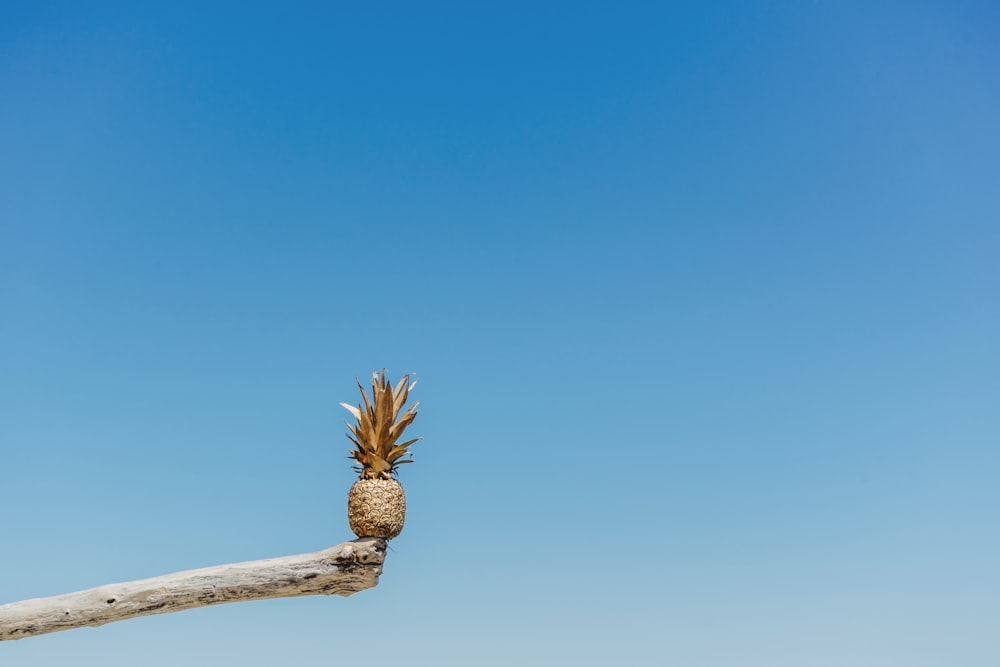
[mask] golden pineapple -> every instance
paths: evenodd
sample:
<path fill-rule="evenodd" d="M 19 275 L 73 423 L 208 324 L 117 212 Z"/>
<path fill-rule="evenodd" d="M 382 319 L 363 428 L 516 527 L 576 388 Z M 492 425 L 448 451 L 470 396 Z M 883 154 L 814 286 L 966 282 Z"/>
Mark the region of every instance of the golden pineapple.
<path fill-rule="evenodd" d="M 403 488 L 395 478 L 397 466 L 413 461 L 403 458 L 410 454 L 407 448 L 421 438 L 413 439 L 396 444 L 404 430 L 411 424 L 417 414 L 415 403 L 400 416 L 400 412 L 416 382 L 409 383 L 409 373 L 393 388 L 382 369 L 381 374 L 373 373 L 371 401 L 359 380 L 358 384 L 363 400 L 357 407 L 341 403 L 355 418 L 356 424 L 347 424 L 350 431 L 347 436 L 355 446 L 350 455 L 357 463 L 355 469 L 359 474 L 359 479 L 350 489 L 348 500 L 348 517 L 351 529 L 359 537 L 380 537 L 388 540 L 398 536 L 403 527 L 406 507 Z"/>

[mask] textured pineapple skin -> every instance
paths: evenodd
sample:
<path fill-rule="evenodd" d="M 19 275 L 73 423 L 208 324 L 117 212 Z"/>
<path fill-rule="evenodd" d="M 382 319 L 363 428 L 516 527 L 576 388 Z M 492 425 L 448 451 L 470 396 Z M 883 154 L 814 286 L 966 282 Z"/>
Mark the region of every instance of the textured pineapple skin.
<path fill-rule="evenodd" d="M 406 505 L 405 496 L 402 485 L 395 479 L 361 479 L 354 483 L 350 490 L 348 500 L 348 518 L 351 529 L 359 537 L 378 537 L 388 540 L 397 537 L 402 530 L 405 519 Z"/>

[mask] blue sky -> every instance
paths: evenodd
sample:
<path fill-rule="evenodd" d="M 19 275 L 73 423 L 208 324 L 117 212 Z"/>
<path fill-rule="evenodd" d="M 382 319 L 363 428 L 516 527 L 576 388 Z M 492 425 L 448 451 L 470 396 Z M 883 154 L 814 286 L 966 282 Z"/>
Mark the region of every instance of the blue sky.
<path fill-rule="evenodd" d="M 0 645 L 4 666 L 107 665 L 108 658 L 145 664 L 292 665 L 334 660 L 437 666 L 533 664 L 791 667 L 997 665 L 1000 616 L 1000 415 L 1000 305 L 1000 97 L 997 7 L 985 2 L 787 3 L 383 3 L 7 3 L 0 10 L 0 501 L 5 516 L 0 588 L 2 603 L 214 564 L 312 551 L 350 538 L 344 507 L 352 476 L 339 401 L 357 401 L 354 379 L 378 369 L 419 375 L 416 462 L 401 471 L 411 510 L 378 587 L 347 599 L 305 598 L 231 605 L 74 631 Z"/>

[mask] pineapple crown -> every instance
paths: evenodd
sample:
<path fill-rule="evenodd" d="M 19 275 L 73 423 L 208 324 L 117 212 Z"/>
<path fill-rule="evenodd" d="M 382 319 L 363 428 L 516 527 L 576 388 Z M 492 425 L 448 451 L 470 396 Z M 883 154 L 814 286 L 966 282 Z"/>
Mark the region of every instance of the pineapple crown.
<path fill-rule="evenodd" d="M 403 432 L 415 419 L 419 402 L 415 403 L 400 416 L 400 412 L 416 382 L 409 383 L 410 374 L 404 375 L 394 389 L 383 370 L 372 374 L 372 395 L 370 400 L 359 380 L 358 385 L 364 403 L 355 407 L 345 403 L 340 404 L 355 417 L 356 424 L 345 422 L 349 429 L 347 436 L 355 446 L 349 455 L 359 464 L 353 467 L 361 479 L 387 479 L 395 475 L 398 466 L 413 461 L 402 458 L 411 454 L 407 448 L 421 438 L 412 439 L 396 445 Z"/>

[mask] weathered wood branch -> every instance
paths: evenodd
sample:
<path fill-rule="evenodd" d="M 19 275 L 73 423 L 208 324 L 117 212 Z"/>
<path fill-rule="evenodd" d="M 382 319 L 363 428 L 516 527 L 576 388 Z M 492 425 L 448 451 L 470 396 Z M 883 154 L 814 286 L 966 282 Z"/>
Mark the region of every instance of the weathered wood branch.
<path fill-rule="evenodd" d="M 0 641 L 12 640 L 81 627 L 95 626 L 145 615 L 167 613 L 222 603 L 319 594 L 347 596 L 377 585 L 386 553 L 386 542 L 378 538 L 363 538 L 313 553 L 217 566 L 175 573 L 136 581 L 107 585 L 83 591 L 50 597 L 21 601 L 0 606 Z"/>

